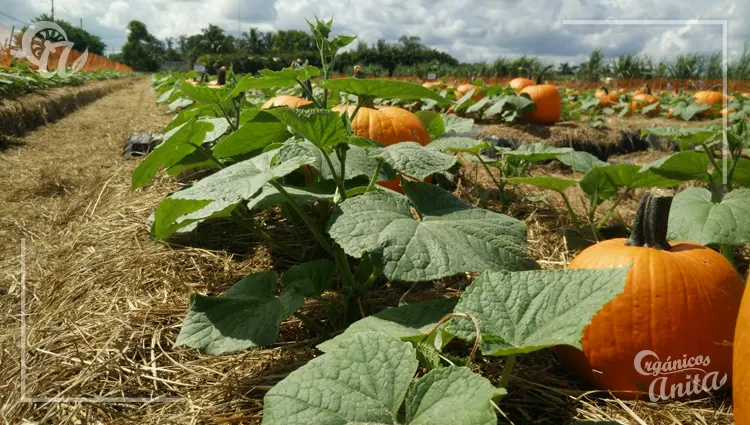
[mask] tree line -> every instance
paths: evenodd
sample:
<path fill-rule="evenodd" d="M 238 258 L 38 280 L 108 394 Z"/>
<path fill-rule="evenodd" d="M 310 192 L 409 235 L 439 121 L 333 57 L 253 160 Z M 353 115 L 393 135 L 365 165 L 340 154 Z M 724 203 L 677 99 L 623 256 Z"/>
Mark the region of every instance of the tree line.
<path fill-rule="evenodd" d="M 238 38 L 228 34 L 220 27 L 212 24 L 195 34 L 160 40 L 149 33 L 145 25 L 139 21 L 131 21 L 128 26 L 129 35 L 121 53 L 110 57 L 141 71 L 155 72 L 166 61 L 184 61 L 191 67 L 196 64 L 204 65 L 211 74 L 222 66 L 232 67 L 236 73 L 255 73 L 262 69 L 279 70 L 298 58 L 317 66 L 319 59 L 314 39 L 310 33 L 297 30 L 282 30 L 266 32 L 253 28 Z M 425 79 L 429 75 L 463 77 L 497 77 L 534 76 L 550 64 L 539 58 L 531 56 L 501 57 L 490 63 L 462 63 L 449 54 L 425 46 L 418 36 L 402 36 L 395 42 L 380 40 L 370 45 L 361 41 L 352 49 L 337 56 L 335 71 L 349 74 L 354 64 L 360 64 L 370 76 L 410 76 Z M 685 53 L 672 60 L 663 59 L 656 61 L 644 54 L 626 53 L 607 59 L 600 49 L 592 52 L 586 61 L 576 64 L 566 62 L 558 64 L 546 77 L 552 79 L 566 78 L 587 81 L 598 81 L 607 77 L 618 79 L 667 78 L 680 79 L 718 79 L 722 77 L 721 54 Z M 750 48 L 746 45 L 742 55 L 728 64 L 729 79 L 750 79 Z"/>

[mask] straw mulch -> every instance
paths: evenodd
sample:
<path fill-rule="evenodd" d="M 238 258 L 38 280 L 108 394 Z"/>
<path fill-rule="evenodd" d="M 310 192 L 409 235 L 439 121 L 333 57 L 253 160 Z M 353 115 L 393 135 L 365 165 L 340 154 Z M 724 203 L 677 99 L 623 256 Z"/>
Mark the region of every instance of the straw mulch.
<path fill-rule="evenodd" d="M 58 120 L 71 112 L 108 94 L 134 84 L 132 77 L 114 80 L 104 81 L 93 81 L 83 85 L 54 88 L 32 93 L 13 100 L 0 100 L 0 136 L 20 136 L 27 132 L 44 125 Z"/>
<path fill-rule="evenodd" d="M 172 246 L 150 240 L 145 221 L 161 198 L 180 184 L 173 179 L 159 178 L 151 188 L 129 192 L 130 175 L 137 162 L 121 159 L 122 141 L 133 131 L 158 131 L 170 118 L 163 106 L 156 106 L 146 78 L 72 113 L 64 119 L 26 135 L 23 145 L 0 153 L 0 245 L 0 419 L 7 424 L 232 424 L 258 424 L 262 419 L 262 398 L 268 389 L 317 354 L 313 346 L 320 341 L 295 318 L 283 323 L 279 344 L 221 357 L 202 356 L 191 350 L 172 349 L 191 293 L 220 294 L 247 273 L 289 265 L 284 259 L 249 234 L 233 230 L 234 247 L 230 250 Z M 617 401 L 604 394 L 590 394 L 560 367 L 549 352 L 521 357 L 511 382 L 510 396 L 502 401 L 500 423 L 568 424 L 576 419 L 617 420 L 624 424 L 731 424 L 731 406 L 726 395 L 714 399 L 663 405 Z M 547 268 L 562 268 L 571 257 L 558 230 L 569 223 L 557 204 L 521 202 L 510 213 L 527 221 L 533 255 Z M 366 306 L 371 311 L 394 305 L 408 291 L 408 300 L 458 296 L 468 280 L 456 279 L 416 288 L 387 284 L 374 291 Z M 473 170 L 467 169 L 457 191 L 465 198 L 495 205 L 487 176 L 468 179 Z M 20 255 L 22 238 L 25 242 L 25 292 L 26 314 L 25 387 L 21 387 L 21 290 Z M 77 398 L 177 398 L 173 403 L 81 402 Z M 494 380 L 502 371 L 502 360 L 481 359 L 476 366 Z M 324 323 L 322 307 L 312 304 L 303 313 Z M 629 219 L 635 200 L 623 202 L 616 218 Z M 22 397 L 52 397 L 61 402 L 25 402 Z"/>

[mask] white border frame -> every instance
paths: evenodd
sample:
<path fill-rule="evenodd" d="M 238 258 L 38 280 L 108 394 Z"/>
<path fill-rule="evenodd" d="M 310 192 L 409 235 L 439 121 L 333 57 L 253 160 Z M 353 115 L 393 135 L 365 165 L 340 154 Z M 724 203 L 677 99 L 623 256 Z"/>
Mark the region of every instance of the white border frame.
<path fill-rule="evenodd" d="M 673 25 L 677 26 L 692 25 L 721 25 L 722 29 L 722 89 L 723 99 L 722 106 L 724 109 L 728 108 L 728 74 L 728 20 L 704 20 L 700 19 L 682 20 L 674 20 L 670 19 L 664 20 L 634 19 L 635 20 L 623 19 L 604 19 L 600 20 L 594 19 L 590 20 L 584 19 L 563 19 L 562 25 Z M 722 117 L 723 136 L 722 151 L 722 182 L 725 186 L 727 183 L 729 149 L 727 136 L 728 122 L 728 113 Z"/>
<path fill-rule="evenodd" d="M 26 303 L 26 243 L 25 238 L 21 238 L 20 261 L 20 302 L 21 306 L 20 325 L 20 388 L 21 402 L 28 403 L 87 403 L 98 404 L 121 403 L 132 404 L 155 403 L 173 403 L 187 401 L 187 398 L 168 398 L 158 397 L 154 398 L 138 397 L 28 397 L 26 391 L 26 376 L 27 368 L 26 364 L 27 348 L 27 328 L 26 317 L 28 314 Z"/>

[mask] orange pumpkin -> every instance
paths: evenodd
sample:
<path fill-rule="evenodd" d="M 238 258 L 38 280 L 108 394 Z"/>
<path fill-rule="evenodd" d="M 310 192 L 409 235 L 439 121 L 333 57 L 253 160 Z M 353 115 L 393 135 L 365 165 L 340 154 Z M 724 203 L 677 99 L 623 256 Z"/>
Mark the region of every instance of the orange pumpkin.
<path fill-rule="evenodd" d="M 672 396 L 673 385 L 681 385 L 683 389 L 688 381 L 693 385 L 692 377 L 699 377 L 713 387 L 713 378 L 729 387 L 732 371 L 732 342 L 744 285 L 740 276 L 725 257 L 705 246 L 688 242 L 668 242 L 666 238 L 671 196 L 646 193 L 640 203 L 630 238 L 606 240 L 586 249 L 573 259 L 567 268 L 584 269 L 620 267 L 630 264 L 624 291 L 601 309 L 585 329 L 581 340 L 583 351 L 569 347 L 560 347 L 557 352 L 562 363 L 585 378 L 590 384 L 611 391 L 620 398 L 639 398 L 645 390 L 657 396 L 663 395 L 662 384 L 669 399 L 684 397 L 685 393 Z M 705 372 L 687 370 L 673 361 L 695 362 L 698 356 L 709 363 L 699 365 Z M 665 369 L 653 369 L 660 360 Z M 672 372 L 667 366 L 679 368 Z M 700 395 L 706 395 L 699 386 Z M 648 372 L 656 370 L 655 375 Z"/>
<path fill-rule="evenodd" d="M 518 92 L 527 87 L 535 84 L 535 81 L 528 78 L 520 77 L 518 77 L 513 79 L 509 82 L 509 86 Z"/>
<path fill-rule="evenodd" d="M 475 91 L 471 99 L 476 101 L 481 100 L 485 95 L 480 91 L 480 87 L 472 84 L 461 84 L 456 89 L 456 99 L 460 98 L 465 95 L 470 91 L 474 89 Z"/>
<path fill-rule="evenodd" d="M 736 328 L 734 343 L 733 390 L 733 398 L 734 418 L 736 425 L 750 425 L 750 275 L 745 293 L 741 306 Z"/>
<path fill-rule="evenodd" d="M 693 96 L 694 101 L 698 104 L 708 105 L 712 107 L 710 108 L 701 112 L 701 115 L 706 116 L 718 115 L 720 112 L 713 108 L 716 105 L 722 105 L 724 100 L 723 93 L 714 90 L 722 85 L 715 85 L 707 90 L 703 90 L 696 92 Z"/>
<path fill-rule="evenodd" d="M 425 82 L 423 83 L 423 87 L 427 88 L 431 88 L 437 86 L 440 88 L 445 88 L 445 84 L 440 81 L 433 81 L 431 82 Z"/>
<path fill-rule="evenodd" d="M 542 75 L 552 66 L 549 66 L 540 72 L 537 78 L 537 84 L 526 87 L 520 91 L 521 94 L 526 93 L 535 104 L 534 109 L 524 115 L 533 122 L 541 124 L 553 124 L 560 120 L 562 109 L 562 99 L 557 87 L 551 84 L 542 84 Z"/>
<path fill-rule="evenodd" d="M 595 95 L 600 99 L 599 103 L 599 107 L 603 108 L 612 106 L 619 103 L 619 97 L 615 94 L 609 92 L 607 88 L 602 86 L 596 91 Z"/>
<path fill-rule="evenodd" d="M 387 146 L 397 143 L 409 141 L 416 142 L 423 146 L 428 145 L 431 141 L 429 133 L 420 119 L 414 114 L 403 108 L 388 106 L 373 106 L 372 102 L 366 102 L 359 110 L 352 123 L 352 128 L 357 136 L 365 137 Z M 403 193 L 398 178 L 387 182 L 378 182 L 382 186 Z M 338 105 L 332 109 L 343 114 L 344 110 L 350 116 L 357 107 L 353 105 Z M 364 74 L 360 66 L 355 66 L 355 78 L 364 78 Z"/>
<path fill-rule="evenodd" d="M 646 106 L 659 102 L 659 97 L 652 95 L 650 88 L 646 87 L 644 93 L 634 95 L 631 104 L 631 111 L 637 111 L 641 109 Z M 660 111 L 661 106 L 657 104 L 656 108 L 648 112 L 647 115 L 651 116 L 658 115 Z"/>
<path fill-rule="evenodd" d="M 310 104 L 312 103 L 312 101 L 295 96 L 287 95 L 280 95 L 270 99 L 261 106 L 261 109 L 269 109 L 275 107 L 286 107 L 295 108 Z"/>

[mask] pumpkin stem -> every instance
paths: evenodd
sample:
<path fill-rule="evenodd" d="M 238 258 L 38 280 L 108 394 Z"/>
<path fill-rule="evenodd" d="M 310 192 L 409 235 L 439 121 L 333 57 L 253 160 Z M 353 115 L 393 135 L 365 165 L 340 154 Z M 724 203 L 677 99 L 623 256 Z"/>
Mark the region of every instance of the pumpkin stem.
<path fill-rule="evenodd" d="M 541 70 L 536 79 L 536 83 L 537 85 L 541 85 L 543 81 L 542 78 L 546 71 L 554 67 L 553 65 L 549 65 Z"/>
<path fill-rule="evenodd" d="M 603 91 L 605 95 L 608 95 L 609 94 L 609 90 L 605 86 L 601 86 L 600 89 L 601 90 Z"/>
<path fill-rule="evenodd" d="M 626 243 L 627 246 L 647 247 L 662 250 L 672 250 L 667 238 L 668 222 L 673 196 L 655 192 L 656 193 L 646 192 L 641 199 L 635 217 L 631 234 Z"/>
<path fill-rule="evenodd" d="M 360 79 L 364 79 L 366 78 L 366 74 L 365 74 L 363 69 L 359 65 L 355 65 L 354 68 L 354 78 Z M 372 99 L 366 99 L 362 106 L 368 108 L 374 108 L 374 104 Z"/>
<path fill-rule="evenodd" d="M 722 87 L 723 84 L 721 83 L 711 86 L 708 90 L 710 91 L 714 91 L 719 88 Z"/>

